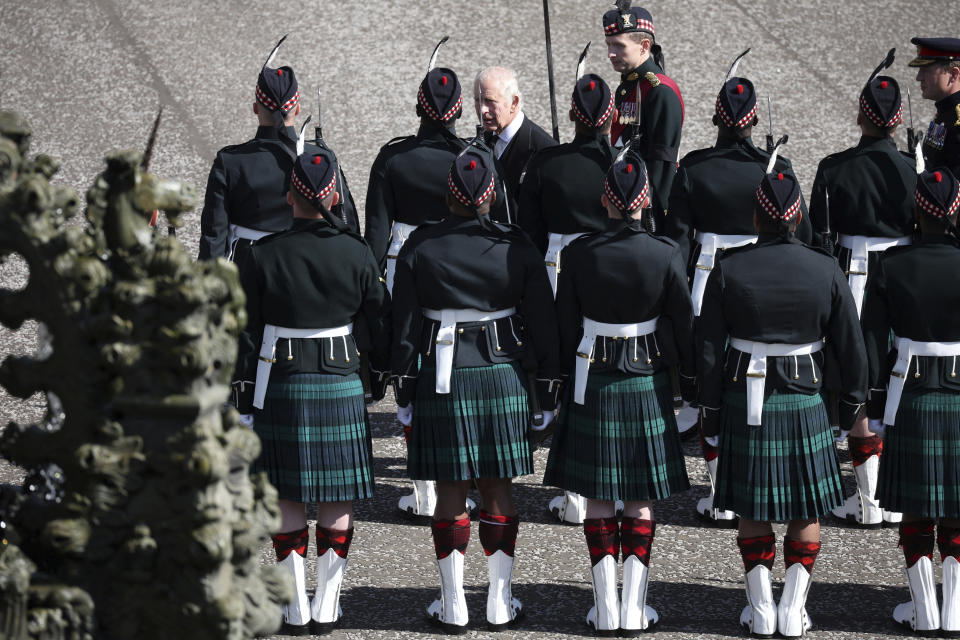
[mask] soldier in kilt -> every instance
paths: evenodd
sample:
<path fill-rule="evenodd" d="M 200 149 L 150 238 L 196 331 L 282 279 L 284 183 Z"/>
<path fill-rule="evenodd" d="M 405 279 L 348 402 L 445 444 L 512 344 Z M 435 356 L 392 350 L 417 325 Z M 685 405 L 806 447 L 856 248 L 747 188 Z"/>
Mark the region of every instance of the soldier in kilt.
<path fill-rule="evenodd" d="M 733 61 L 717 96 L 712 122 L 718 129 L 714 146 L 692 151 L 681 159 L 669 200 L 669 214 L 665 219 L 664 234 L 678 243 L 689 271 L 695 323 L 701 313 L 705 284 L 718 257 L 728 250 L 757 240 L 752 216 L 756 187 L 765 173 L 771 154 L 753 143 L 752 134 L 759 121 L 757 114 L 757 93 L 751 79 L 738 75 L 739 65 L 748 52 L 748 48 Z M 711 493 L 697 501 L 697 514 L 718 526 L 736 526 L 736 513 L 715 508 L 714 502 L 718 461 L 718 448 L 709 444 L 701 435 L 700 439 Z M 694 407 L 685 407 L 678 416 L 681 429 L 698 425 L 699 410 Z M 796 236 L 804 243 L 811 239 L 810 223 L 805 219 L 806 207 L 801 197 L 801 216 Z M 775 168 L 779 172 L 793 175 L 791 161 L 779 153 Z"/>
<path fill-rule="evenodd" d="M 395 277 L 394 340 L 390 363 L 397 380 L 398 421 L 412 427 L 408 445 L 408 472 L 413 480 L 436 480 L 438 496 L 432 527 L 441 584 L 440 597 L 429 606 L 426 613 L 449 633 L 464 633 L 469 618 L 463 591 L 464 557 L 471 525 L 463 504 L 472 481 L 483 498 L 478 535 L 488 560 L 489 584 L 486 618 L 492 630 L 503 629 L 522 613 L 522 604 L 511 595 L 511 580 L 519 521 L 511 490 L 511 479 L 534 471 L 529 435 L 531 408 L 544 408 L 545 426 L 552 419 L 558 386 L 556 346 L 558 335 L 553 298 L 540 253 L 519 228 L 493 222 L 487 217 L 494 199 L 494 159 L 488 149 L 470 146 L 456 158 L 449 171 L 447 202 L 451 215 L 441 222 L 416 229 L 399 254 Z"/>
<path fill-rule="evenodd" d="M 911 601 L 895 607 L 893 619 L 922 635 L 941 634 L 953 637 L 960 635 L 960 362 L 960 247 L 956 225 L 960 201 L 960 185 L 947 167 L 919 174 L 915 192 L 916 214 L 922 235 L 914 245 L 889 249 L 881 256 L 871 280 L 864 311 L 864 327 L 869 363 L 871 389 L 868 410 L 871 426 L 886 425 L 885 451 L 880 463 L 877 495 L 882 508 L 903 513 L 899 540 L 905 556 Z M 935 525 L 943 566 L 942 609 L 938 609 L 935 576 L 932 561 Z"/>
<path fill-rule="evenodd" d="M 462 114 L 462 88 L 456 73 L 452 69 L 434 66 L 441 46 L 448 40 L 445 36 L 436 46 L 418 90 L 416 112 L 421 119 L 417 135 L 395 138 L 381 148 L 371 168 L 365 211 L 365 237 L 385 274 L 388 291 L 392 292 L 397 256 L 408 237 L 417 227 L 444 219 L 450 213 L 444 201 L 450 164 L 467 144 L 456 135 L 455 127 Z M 413 491 L 398 500 L 398 509 L 412 516 L 431 518 L 434 514 L 437 497 L 435 482 L 413 479 Z M 467 506 L 470 511 L 475 510 L 475 504 L 468 497 Z"/>
<path fill-rule="evenodd" d="M 740 615 L 741 624 L 753 634 L 767 636 L 777 632 L 786 637 L 800 637 L 812 625 L 804 607 L 812 570 L 820 546 L 819 517 L 842 503 L 843 495 L 834 441 L 822 395 L 823 342 L 834 344 L 840 364 L 842 425 L 849 430 L 866 396 L 866 356 L 855 304 L 844 276 L 832 254 L 804 245 L 793 236 L 800 216 L 800 187 L 794 175 L 775 171 L 776 149 L 757 192 L 754 218 L 758 236 L 757 243 L 728 250 L 716 263 L 708 280 L 697 331 L 701 381 L 700 399 L 703 431 L 720 448 L 715 508 L 733 511 L 740 515 L 738 543 L 743 560 L 748 604 Z M 779 605 L 772 600 L 771 571 L 776 551 L 772 521 L 789 521 L 783 549 L 787 573 Z"/>
<path fill-rule="evenodd" d="M 833 251 L 845 271 L 859 311 L 872 272 L 886 248 L 910 243 L 914 232 L 914 192 L 916 177 L 913 161 L 897 149 L 893 134 L 902 121 L 902 103 L 899 85 L 893 77 L 879 74 L 895 60 L 892 50 L 874 71 L 860 93 L 857 123 L 862 135 L 856 146 L 824 158 L 819 165 L 812 193 L 810 215 L 821 246 Z M 868 429 L 867 417 L 864 412 L 857 420 L 847 439 L 857 490 L 832 514 L 864 527 L 879 528 L 884 522 L 898 523 L 901 514 L 882 510 L 876 499 L 877 474 L 883 447 L 882 433 Z M 836 365 L 828 347 L 825 385 L 834 395 L 840 383 L 834 373 Z"/>
<path fill-rule="evenodd" d="M 605 175 L 615 155 L 608 139 L 614 110 L 614 96 L 606 82 L 599 75 L 583 73 L 589 45 L 583 51 L 577 71 L 578 78 L 574 87 L 569 115 L 575 126 L 575 136 L 572 142 L 540 150 L 531 160 L 520 186 L 519 209 L 519 222 L 540 249 L 555 294 L 564 247 L 585 233 L 605 230 L 609 220 L 601 202 Z M 567 490 L 563 495 L 552 497 L 547 509 L 562 522 L 581 525 L 586 512 L 586 498 Z"/>
<path fill-rule="evenodd" d="M 675 242 L 649 234 L 641 220 L 650 204 L 650 187 L 643 161 L 628 147 L 608 171 L 602 201 L 612 222 L 606 231 L 580 237 L 565 249 L 558 291 L 562 375 L 566 379 L 562 419 L 553 439 L 544 482 L 588 497 L 584 532 L 590 556 L 595 607 L 589 610 L 586 621 L 599 635 L 636 635 L 658 623 L 658 613 L 646 603 L 650 553 L 655 530 L 653 503 L 689 487 L 680 440 L 676 427 L 669 367 L 679 364 L 687 399 L 695 395 L 692 310 L 683 259 Z M 617 565 L 621 549 L 624 557 L 622 598 L 617 595 Z M 617 499 L 624 502 L 623 518 L 619 524 L 614 510 Z"/>
<path fill-rule="evenodd" d="M 262 451 L 252 471 L 264 471 L 277 489 L 282 520 L 280 531 L 273 539 L 278 561 L 294 576 L 295 598 L 284 610 L 284 633 L 293 635 L 326 632 L 340 619 L 339 594 L 353 532 L 353 501 L 373 496 L 372 444 L 359 369 L 361 349 L 370 352 L 371 366 L 386 370 L 390 345 L 389 298 L 373 254 L 359 235 L 351 231 L 330 210 L 339 198 L 336 188 L 339 173 L 333 154 L 319 147 L 300 156 L 294 166 L 287 198 L 294 211 L 292 228 L 254 243 L 240 273 L 247 296 L 248 325 L 241 338 L 241 369 L 256 382 L 252 399 L 240 411 L 255 411 L 254 428 L 262 443 Z M 305 592 L 304 558 L 309 540 L 304 503 L 319 503 L 316 532 L 318 567 L 316 594 L 310 603 Z"/>

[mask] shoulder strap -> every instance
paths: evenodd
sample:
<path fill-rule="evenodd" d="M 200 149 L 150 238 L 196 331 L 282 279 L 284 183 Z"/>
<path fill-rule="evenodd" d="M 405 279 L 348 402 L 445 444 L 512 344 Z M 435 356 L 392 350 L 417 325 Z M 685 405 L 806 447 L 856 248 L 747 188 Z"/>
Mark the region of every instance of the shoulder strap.
<path fill-rule="evenodd" d="M 647 95 L 651 89 L 662 84 L 670 88 L 675 94 L 679 100 L 681 105 L 681 124 L 685 119 L 685 106 L 683 98 L 678 85 L 670 78 L 663 74 L 654 74 L 653 72 L 646 74 L 644 81 L 639 83 L 641 97 L 641 101 L 645 100 Z"/>

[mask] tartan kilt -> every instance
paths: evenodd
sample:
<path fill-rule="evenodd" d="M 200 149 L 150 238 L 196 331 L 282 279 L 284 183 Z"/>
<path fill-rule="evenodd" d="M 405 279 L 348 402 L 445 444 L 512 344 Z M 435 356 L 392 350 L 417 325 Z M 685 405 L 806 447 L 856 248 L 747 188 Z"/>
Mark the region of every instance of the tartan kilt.
<path fill-rule="evenodd" d="M 724 394 L 721 415 L 716 496 L 713 503 L 717 509 L 734 511 L 743 518 L 759 521 L 782 521 L 820 517 L 843 503 L 843 494 L 837 454 L 825 404 L 821 394 L 809 395 L 774 391 L 765 398 L 760 426 L 747 426 L 746 393 L 729 391 Z"/>
<path fill-rule="evenodd" d="M 454 368 L 451 372 L 450 394 L 436 394 L 436 370 L 432 367 L 421 369 L 414 400 L 413 421 L 408 443 L 408 476 L 416 480 L 462 481 L 478 478 L 510 478 L 532 473 L 533 463 L 528 433 L 530 416 L 524 372 L 518 361 L 479 367 Z"/>
<path fill-rule="evenodd" d="M 884 438 L 884 447 L 880 460 L 877 495 L 881 505 L 885 509 L 931 518 L 960 518 L 960 393 L 929 391 L 925 392 L 904 392 L 898 409 L 895 425 L 887 426 Z"/>
<path fill-rule="evenodd" d="M 254 420 L 254 429 L 262 442 L 262 452 L 252 466 L 252 472 L 265 471 L 281 499 L 305 503 L 347 501 L 373 497 L 374 487 L 371 436 L 361 380 L 356 373 L 345 376 L 327 374 L 309 373 L 280 378 L 271 378 L 266 393 L 263 410 L 258 411 Z"/>
<path fill-rule="evenodd" d="M 672 384 L 668 372 L 661 372 L 652 376 L 636 375 L 619 372 L 593 373 L 588 376 L 583 406 L 573 401 L 573 383 L 567 386 L 560 423 L 554 433 L 543 483 L 575 492 L 592 499 L 636 501 L 661 500 L 690 487 L 673 408 Z"/>

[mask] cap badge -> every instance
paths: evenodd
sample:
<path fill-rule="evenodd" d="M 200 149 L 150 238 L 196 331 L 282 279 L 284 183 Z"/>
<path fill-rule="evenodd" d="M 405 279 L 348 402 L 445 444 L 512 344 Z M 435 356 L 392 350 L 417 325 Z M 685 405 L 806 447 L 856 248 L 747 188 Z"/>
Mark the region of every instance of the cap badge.
<path fill-rule="evenodd" d="M 637 80 L 639 76 L 637 72 L 632 72 L 626 77 L 626 81 L 629 82 L 635 81 Z"/>
<path fill-rule="evenodd" d="M 621 14 L 624 29 L 625 28 L 634 26 L 630 23 L 631 15 L 629 14 Z"/>

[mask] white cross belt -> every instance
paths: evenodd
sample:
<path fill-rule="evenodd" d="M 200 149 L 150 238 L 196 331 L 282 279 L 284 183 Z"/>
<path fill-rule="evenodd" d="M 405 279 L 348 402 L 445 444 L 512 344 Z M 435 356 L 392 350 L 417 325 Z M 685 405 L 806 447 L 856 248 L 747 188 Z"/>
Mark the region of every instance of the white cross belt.
<path fill-rule="evenodd" d="M 760 426 L 765 393 L 765 380 L 767 369 L 767 357 L 793 356 L 806 355 L 818 352 L 823 348 L 824 343 L 823 339 L 810 343 L 802 344 L 766 343 L 734 338 L 730 338 L 730 347 L 751 355 L 747 370 L 747 424 L 753 426 Z"/>
<path fill-rule="evenodd" d="M 396 261 L 401 249 L 409 237 L 417 228 L 417 226 L 395 221 L 392 226 L 391 239 L 387 254 L 386 263 L 387 274 L 386 277 L 388 291 L 392 294 L 396 269 Z"/>
<path fill-rule="evenodd" d="M 898 354 L 897 360 L 891 371 L 888 388 L 884 416 L 884 424 L 894 425 L 905 383 L 906 377 L 909 371 L 912 358 L 916 356 L 955 357 L 960 356 L 960 342 L 928 342 L 916 341 L 895 336 L 895 344 Z M 919 363 L 917 376 L 919 377 Z"/>
<path fill-rule="evenodd" d="M 299 329 L 280 327 L 268 324 L 264 328 L 261 349 L 259 354 L 254 395 L 253 406 L 262 410 L 272 365 L 276 360 L 276 344 L 279 339 L 307 339 L 328 338 L 345 337 L 351 334 L 353 326 L 351 322 L 350 324 L 334 328 L 312 329 Z"/>
<path fill-rule="evenodd" d="M 756 241 L 757 235 L 716 234 L 697 231 L 694 238 L 700 243 L 701 247 L 695 270 L 691 296 L 693 304 L 694 316 L 699 317 L 701 312 L 704 293 L 708 278 L 715 264 L 717 251 L 745 245 Z"/>
<path fill-rule="evenodd" d="M 841 246 L 850 250 L 851 254 L 850 264 L 848 272 L 848 281 L 856 303 L 858 317 L 861 313 L 864 297 L 868 271 L 869 253 L 880 252 L 892 247 L 911 244 L 911 238 L 907 236 L 894 238 L 884 237 L 874 237 L 839 234 L 839 242 Z"/>
<path fill-rule="evenodd" d="M 600 336 L 615 338 L 638 338 L 652 334 L 656 331 L 659 317 L 644 322 L 623 324 L 599 323 L 584 316 L 583 321 L 583 336 L 578 348 L 575 372 L 574 401 L 578 404 L 584 404 L 586 385 L 589 373 L 590 363 L 593 358 L 596 338 Z"/>
<path fill-rule="evenodd" d="M 564 234 L 550 233 L 548 246 L 544 261 L 555 298 L 557 293 L 558 276 L 560 269 L 560 256 L 563 249 L 576 239 L 585 233 L 580 233 Z"/>
<path fill-rule="evenodd" d="M 473 309 L 445 309 L 441 310 L 423 309 L 423 315 L 430 320 L 438 321 L 440 325 L 436 339 L 436 384 L 435 389 L 438 394 L 450 394 L 450 384 L 452 372 L 456 333 L 456 327 L 458 323 L 476 322 L 486 322 L 508 317 L 516 314 L 516 308 L 494 311 L 484 311 Z"/>

